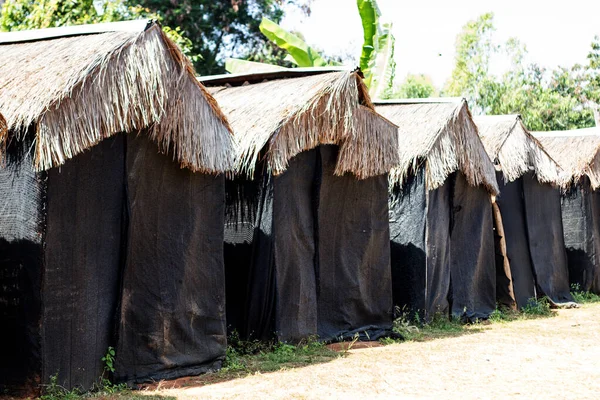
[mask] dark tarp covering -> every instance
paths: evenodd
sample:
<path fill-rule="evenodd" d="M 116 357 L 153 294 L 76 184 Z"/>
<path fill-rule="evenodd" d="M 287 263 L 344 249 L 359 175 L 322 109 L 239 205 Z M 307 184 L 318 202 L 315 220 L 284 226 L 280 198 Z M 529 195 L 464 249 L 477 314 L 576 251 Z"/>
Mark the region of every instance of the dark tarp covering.
<path fill-rule="evenodd" d="M 20 287 L 15 295 L 21 298 L 19 318 L 14 322 L 1 322 L 3 336 L 7 332 L 18 335 L 3 343 L 5 348 L 13 348 L 18 351 L 19 360 L 10 365 L 11 374 L 0 374 L 1 379 L 8 377 L 13 387 L 20 385 L 19 379 L 28 378 L 27 385 L 32 385 L 31 377 L 37 375 L 36 383 L 49 381 L 50 376 L 57 374 L 59 384 L 64 386 L 89 388 L 97 381 L 103 370 L 101 359 L 111 342 L 111 329 L 113 325 L 115 304 L 117 299 L 121 224 L 120 226 L 122 195 L 119 184 L 123 177 L 123 152 L 120 138 L 106 139 L 92 149 L 73 158 L 60 167 L 49 171 L 45 186 L 39 182 L 43 174 L 33 174 L 31 159 L 26 156 L 21 164 L 14 164 L 2 173 L 0 188 L 4 192 L 6 179 L 20 181 L 15 187 L 20 187 L 21 193 L 1 193 L 7 205 L 18 201 L 23 208 L 10 211 L 20 218 L 19 230 L 32 221 L 38 221 L 38 232 L 20 232 L 24 239 L 1 242 L 7 247 L 2 253 L 2 271 L 19 270 Z M 0 226 L 3 238 L 15 238 L 10 215 L 1 214 Z M 19 172 L 9 170 L 16 165 L 22 166 Z M 11 362 L 10 358 L 0 357 L 1 362 Z M 23 176 L 28 181 L 21 187 Z M 20 367 L 27 363 L 27 371 Z M 11 173 L 10 178 L 5 175 L 5 171 Z M 43 216 L 36 210 L 43 210 Z"/>
<path fill-rule="evenodd" d="M 567 195 L 563 196 L 561 205 L 564 234 L 564 244 L 566 249 L 569 269 L 569 279 L 571 284 L 578 285 L 580 290 L 589 291 L 600 294 L 600 263 L 598 257 L 600 250 L 600 195 L 596 192 L 591 190 L 589 180 L 586 179 L 571 189 Z"/>
<path fill-rule="evenodd" d="M 427 213 L 427 192 L 422 171 L 410 179 L 401 190 L 396 188 L 390 196 L 389 208 L 390 212 L 389 222 L 390 230 L 391 264 L 393 295 L 393 304 L 402 312 L 419 313 L 422 318 L 427 314 L 426 298 L 427 294 L 427 261 L 426 235 Z"/>
<path fill-rule="evenodd" d="M 126 380 L 153 377 L 160 379 L 204 371 L 224 358 L 226 341 L 224 307 L 223 243 L 224 178 L 195 174 L 181 169 L 167 156 L 159 155 L 155 145 L 144 135 L 134 139 L 120 135 L 102 141 L 91 149 L 69 160 L 62 166 L 41 174 L 33 174 L 30 153 L 24 152 L 10 161 L 0 172 L 0 332 L 6 350 L 0 357 L 0 387 L 35 389 L 37 383 L 47 383 L 52 375 L 58 375 L 58 385 L 90 389 L 103 373 L 103 357 L 111 345 L 115 345 L 119 305 L 122 301 L 121 332 L 117 356 L 117 377 Z M 128 263 L 123 277 L 125 255 Z"/>
<path fill-rule="evenodd" d="M 44 181 L 41 175 L 33 173 L 30 158 L 26 157 L 22 162 L 8 159 L 5 168 L 0 168 L 0 344 L 0 393 L 7 391 L 21 395 L 26 395 L 29 389 L 41 382 L 41 333 L 39 328 L 41 319 L 41 286 L 43 253 L 42 234 L 44 227 L 41 203 L 44 193 Z"/>
<path fill-rule="evenodd" d="M 263 175 L 253 182 L 238 179 L 228 184 L 228 216 L 235 214 L 230 210 L 237 210 L 236 221 L 228 221 L 226 240 L 226 252 L 235 251 L 248 235 L 248 224 L 253 228 L 251 250 L 244 249 L 244 254 L 253 254 L 247 259 L 230 254 L 225 255 L 228 278 L 236 278 L 230 271 L 241 271 L 241 280 L 248 280 L 247 290 L 227 294 L 227 298 L 246 311 L 228 310 L 228 315 L 235 315 L 238 321 L 228 321 L 232 329 L 251 337 L 261 339 L 271 338 L 276 333 L 278 340 L 294 342 L 317 334 L 323 340 L 332 340 L 355 331 L 371 330 L 369 334 L 373 340 L 384 331 L 391 328 L 391 299 L 387 218 L 387 190 L 386 175 L 359 181 L 350 176 L 333 177 L 331 164 L 337 155 L 336 147 L 322 146 L 316 149 L 300 153 L 291 160 L 285 173 L 273 178 Z M 238 211 L 250 210 L 245 216 Z M 227 282 L 228 288 L 238 284 Z"/>
<path fill-rule="evenodd" d="M 570 292 L 568 264 L 564 245 L 563 224 L 560 216 L 561 210 L 560 190 L 555 188 L 548 184 L 540 183 L 531 173 L 522 177 L 530 251 L 538 290 L 549 298 L 552 303 L 557 304 L 574 301 Z"/>
<path fill-rule="evenodd" d="M 123 137 L 119 136 L 102 141 L 92 149 L 73 158 L 59 168 L 51 169 L 48 173 L 46 248 L 43 288 L 43 380 L 48 381 L 51 375 L 58 374 L 58 383 L 67 387 L 82 386 L 87 389 L 97 382 L 103 371 L 102 359 L 111 343 L 119 285 L 119 268 L 121 244 L 122 187 L 124 166 Z"/>
<path fill-rule="evenodd" d="M 174 164 L 170 157 L 158 153 L 155 145 L 144 136 L 128 136 L 127 141 L 127 168 L 128 249 L 126 257 L 116 360 L 116 378 L 125 381 L 138 381 L 152 379 L 168 379 L 186 375 L 194 375 L 219 367 L 225 356 L 226 342 L 223 254 L 224 177 L 193 173 Z"/>
<path fill-rule="evenodd" d="M 449 234 L 450 230 L 450 210 L 452 199 L 453 176 L 449 178 L 443 186 L 432 191 L 426 191 L 423 168 L 417 175 L 411 178 L 401 191 L 397 191 L 390 196 L 390 238 L 394 305 L 402 312 L 419 313 L 420 317 L 428 319 L 437 313 L 448 314 L 448 297 L 450 282 L 449 256 L 450 252 Z"/>
<path fill-rule="evenodd" d="M 335 176 L 334 172 L 337 158 L 337 146 L 321 146 L 322 172 L 318 206 L 318 332 L 322 339 L 331 340 L 340 336 L 347 338 L 359 332 L 368 332 L 368 338 L 375 340 L 391 329 L 392 303 L 392 296 L 389 247 L 390 243 L 388 216 L 387 175 L 381 175 L 358 181 L 353 175 Z"/>
<path fill-rule="evenodd" d="M 451 248 L 451 225 L 453 198 L 453 189 L 455 184 L 456 174 L 452 174 L 442 186 L 428 193 L 427 232 L 428 253 L 427 258 L 427 309 L 431 317 L 435 314 L 449 314 L 450 308 L 449 302 L 451 283 L 451 270 L 450 266 Z"/>
<path fill-rule="evenodd" d="M 451 276 L 452 298 L 452 313 L 457 316 L 469 321 L 480 319 L 486 319 L 496 309 L 496 274 L 492 215 L 490 194 L 481 186 L 475 187 L 470 186 L 463 175 L 459 173 L 456 177 L 454 190 L 451 238 Z"/>
<path fill-rule="evenodd" d="M 497 172 L 497 179 L 500 190 L 500 196 L 495 200 L 500 210 L 504 229 L 506 249 L 509 262 L 515 300 L 519 308 L 526 306 L 529 300 L 536 297 L 535 288 L 535 283 L 528 236 L 525 205 L 523 197 L 523 182 L 521 178 L 514 181 L 506 183 L 501 172 Z M 506 286 L 500 284 L 504 279 L 497 279 L 497 296 L 501 303 L 507 305 L 509 294 Z M 504 265 L 497 265 L 497 270 L 504 272 Z M 503 258 L 498 261 L 503 262 Z"/>
<path fill-rule="evenodd" d="M 276 307 L 275 318 L 275 329 L 281 341 L 296 341 L 319 333 L 318 328 L 317 307 L 318 301 L 317 297 L 318 283 L 317 278 L 319 271 L 317 247 L 318 225 L 315 215 L 318 206 L 317 199 L 319 187 L 314 184 L 320 174 L 320 148 L 299 154 L 292 159 L 286 172 L 274 178 L 273 187 L 272 227 L 273 237 L 273 266 L 275 270 L 275 303 Z M 258 268 L 266 271 L 269 264 L 265 263 Z M 269 250 L 265 249 L 265 255 L 271 255 Z"/>

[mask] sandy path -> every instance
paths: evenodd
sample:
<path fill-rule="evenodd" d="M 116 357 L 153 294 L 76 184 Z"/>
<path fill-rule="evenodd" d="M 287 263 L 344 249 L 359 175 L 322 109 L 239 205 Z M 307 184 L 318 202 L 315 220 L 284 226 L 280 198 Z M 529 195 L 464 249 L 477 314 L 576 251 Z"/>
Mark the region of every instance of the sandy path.
<path fill-rule="evenodd" d="M 180 399 L 314 399 L 333 398 L 354 399 L 421 398 L 444 399 L 532 398 L 541 399 L 600 399 L 600 303 L 572 310 L 560 310 L 558 317 L 489 325 L 477 333 L 419 343 L 413 342 L 368 349 L 352 350 L 348 356 L 323 364 L 265 374 L 259 374 L 240 379 L 201 387 L 164 390 L 153 393 L 174 396 Z"/>

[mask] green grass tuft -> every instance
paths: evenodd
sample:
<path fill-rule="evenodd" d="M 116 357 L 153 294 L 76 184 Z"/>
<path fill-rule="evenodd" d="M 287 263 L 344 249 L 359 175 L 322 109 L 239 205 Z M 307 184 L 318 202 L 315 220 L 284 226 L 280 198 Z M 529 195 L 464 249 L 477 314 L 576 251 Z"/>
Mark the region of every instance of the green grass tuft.
<path fill-rule="evenodd" d="M 571 293 L 573 298 L 575 302 L 582 304 L 591 303 L 596 303 L 600 302 L 600 296 L 596 294 L 587 291 L 583 291 L 580 286 L 581 285 L 575 284 L 571 284 Z"/>

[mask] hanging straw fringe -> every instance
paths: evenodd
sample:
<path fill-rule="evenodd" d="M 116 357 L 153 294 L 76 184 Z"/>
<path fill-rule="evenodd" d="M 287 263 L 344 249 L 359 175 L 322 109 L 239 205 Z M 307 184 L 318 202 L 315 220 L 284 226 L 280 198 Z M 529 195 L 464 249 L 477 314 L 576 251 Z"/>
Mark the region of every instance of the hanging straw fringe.
<path fill-rule="evenodd" d="M 337 72 L 298 78 L 282 79 L 235 87 L 219 87 L 210 89 L 226 114 L 234 130 L 238 151 L 236 159 L 236 172 L 251 178 L 262 151 L 266 149 L 267 171 L 277 176 L 287 169 L 289 160 L 301 152 L 312 149 L 322 144 L 334 144 L 340 147 L 335 174 L 341 175 L 349 171 L 361 179 L 387 173 L 398 162 L 396 126 L 375 113 L 366 88 L 357 73 Z"/>
<path fill-rule="evenodd" d="M 145 129 L 163 154 L 170 153 L 181 165 L 195 171 L 210 173 L 222 173 L 232 169 L 234 149 L 233 139 L 226 120 L 213 99 L 196 80 L 190 64 L 177 48 L 164 34 L 157 24 L 142 32 L 114 32 L 2 46 L 2 57 L 0 61 L 0 107 L 17 139 L 21 141 L 28 126 L 36 124 L 35 151 L 35 170 L 45 170 L 62 164 L 67 160 L 92 147 L 102 140 L 121 132 L 139 132 Z M 8 139 L 6 134 L 0 137 L 0 144 L 5 145 Z M 10 74 L 3 70 L 12 69 Z"/>
<path fill-rule="evenodd" d="M 432 190 L 442 186 L 450 174 L 459 171 L 464 174 L 469 184 L 473 186 L 483 185 L 491 194 L 496 195 L 499 191 L 495 176 L 495 169 L 482 144 L 466 102 L 455 103 L 381 104 L 375 110 L 399 126 L 399 143 L 400 163 L 389 175 L 390 187 L 401 186 L 425 164 L 427 189 Z"/>

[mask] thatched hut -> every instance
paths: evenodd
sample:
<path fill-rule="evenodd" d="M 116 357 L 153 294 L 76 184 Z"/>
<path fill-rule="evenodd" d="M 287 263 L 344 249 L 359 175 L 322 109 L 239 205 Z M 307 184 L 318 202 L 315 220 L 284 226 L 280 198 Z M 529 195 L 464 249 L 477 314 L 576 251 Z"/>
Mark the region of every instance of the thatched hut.
<path fill-rule="evenodd" d="M 495 308 L 496 273 L 494 259 L 494 239 L 492 231 L 491 196 L 499 193 L 493 166 L 483 147 L 466 102 L 461 99 L 417 99 L 413 100 L 394 100 L 376 104 L 376 111 L 399 126 L 399 142 L 400 164 L 390 175 L 390 227 L 394 306 L 425 314 L 426 319 L 437 313 L 446 314 L 450 311 L 455 315 L 467 320 L 487 318 Z"/>
<path fill-rule="evenodd" d="M 549 132 L 535 132 L 534 134 L 548 152 L 566 172 L 568 182 L 566 192 L 562 198 L 562 218 L 564 233 L 564 245 L 566 249 L 569 269 L 569 277 L 571 284 L 578 285 L 581 290 L 591 291 L 600 295 L 600 190 L 600 130 L 596 128 Z"/>
<path fill-rule="evenodd" d="M 500 235 L 497 252 L 503 256 L 497 259 L 497 295 L 499 302 L 509 306 L 515 305 L 519 308 L 526 306 L 529 300 L 544 295 L 555 305 L 568 303 L 573 301 L 570 291 L 567 259 L 563 244 L 563 230 L 560 203 L 560 188 L 563 182 L 562 170 L 524 126 L 519 115 L 485 116 L 475 118 L 483 144 L 496 167 L 500 195 L 495 199 L 494 210 L 496 230 Z"/>
<path fill-rule="evenodd" d="M 110 345 L 116 347 L 116 378 L 125 381 L 166 377 L 203 371 L 218 365 L 225 355 L 224 282 L 222 251 L 224 191 L 224 173 L 233 167 L 233 140 L 225 118 L 212 98 L 196 80 L 190 63 L 152 20 L 61 28 L 0 34 L 0 110 L 6 117 L 9 132 L 0 137 L 5 165 L 0 172 L 0 338 L 4 351 L 0 359 L 0 386 L 16 389 L 47 382 L 56 373 L 60 386 L 89 388 L 103 373 L 102 359 Z"/>
<path fill-rule="evenodd" d="M 387 172 L 398 162 L 396 126 L 375 113 L 365 86 L 357 72 L 326 69 L 299 69 L 287 71 L 236 76 L 207 77 L 202 80 L 219 103 L 231 123 L 237 143 L 236 177 L 227 185 L 226 267 L 228 324 L 242 336 L 263 339 L 275 336 L 281 341 L 297 341 L 317 334 L 321 340 L 334 340 L 358 333 L 373 339 L 392 326 L 391 281 L 389 263 L 389 233 L 387 223 Z"/>

